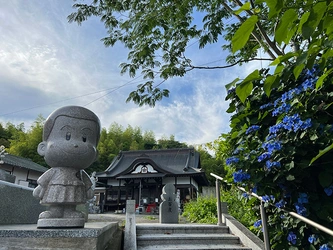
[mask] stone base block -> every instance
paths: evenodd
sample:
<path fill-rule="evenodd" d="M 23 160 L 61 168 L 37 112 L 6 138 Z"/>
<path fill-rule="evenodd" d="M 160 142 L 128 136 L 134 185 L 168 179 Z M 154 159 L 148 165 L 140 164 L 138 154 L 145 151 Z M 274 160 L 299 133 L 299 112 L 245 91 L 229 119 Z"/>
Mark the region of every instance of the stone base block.
<path fill-rule="evenodd" d="M 66 249 L 77 250 L 120 250 L 121 248 L 122 231 L 120 230 L 117 222 L 86 222 L 84 228 L 70 229 L 37 229 L 37 224 L 0 225 L 0 250 L 30 250 L 34 249 L 45 250 Z"/>
<path fill-rule="evenodd" d="M 54 218 L 50 219 L 39 219 L 37 223 L 37 228 L 83 228 L 85 223 L 85 219 L 83 218 Z"/>

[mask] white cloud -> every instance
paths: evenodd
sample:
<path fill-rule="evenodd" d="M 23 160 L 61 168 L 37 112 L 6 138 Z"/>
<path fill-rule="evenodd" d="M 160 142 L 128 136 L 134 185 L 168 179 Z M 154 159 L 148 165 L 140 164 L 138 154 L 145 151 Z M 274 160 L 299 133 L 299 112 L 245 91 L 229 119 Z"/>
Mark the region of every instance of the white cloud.
<path fill-rule="evenodd" d="M 157 138 L 164 136 L 175 135 L 176 140 L 193 144 L 199 144 L 211 141 L 217 138 L 221 133 L 229 131 L 229 116 L 225 111 L 229 105 L 225 100 L 225 85 L 237 77 L 244 77 L 253 70 L 251 65 L 245 67 L 211 71 L 198 70 L 189 72 L 184 78 L 170 79 L 160 87 L 170 89 L 171 94 L 170 98 L 156 104 L 155 108 L 145 107 L 139 107 L 131 103 L 126 104 L 125 100 L 130 92 L 135 89 L 139 79 L 132 82 L 127 76 L 120 76 L 118 65 L 127 59 L 127 52 L 120 44 L 113 48 L 105 48 L 100 40 L 106 33 L 102 23 L 94 19 L 80 26 L 68 23 L 66 17 L 72 10 L 70 1 L 47 0 L 43 1 L 33 0 L 12 0 L 3 2 L 0 11 L 0 79 L 2 90 L 0 110 L 0 123 L 9 121 L 15 124 L 24 122 L 28 128 L 40 113 L 46 118 L 52 111 L 61 106 L 70 105 L 80 105 L 85 106 L 93 111 L 100 117 L 103 127 L 107 128 L 114 122 L 123 125 L 140 126 L 144 131 L 153 130 Z M 223 59 L 225 55 L 216 44 L 217 52 L 211 47 L 198 53 L 192 46 L 189 56 L 198 64 Z"/>

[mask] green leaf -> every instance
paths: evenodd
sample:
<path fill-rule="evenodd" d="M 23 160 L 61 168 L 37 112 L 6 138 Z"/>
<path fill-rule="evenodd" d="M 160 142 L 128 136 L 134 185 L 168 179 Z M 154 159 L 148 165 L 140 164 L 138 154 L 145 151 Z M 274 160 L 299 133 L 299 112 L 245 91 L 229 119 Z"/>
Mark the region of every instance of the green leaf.
<path fill-rule="evenodd" d="M 253 86 L 252 82 L 244 82 L 242 83 L 236 87 L 236 93 L 239 98 L 240 99 L 242 103 L 244 103 L 247 97 L 251 94 L 253 87 Z"/>
<path fill-rule="evenodd" d="M 259 73 L 259 70 L 256 70 L 254 71 L 245 78 L 241 83 L 250 82 L 250 81 L 262 79 L 262 78 Z"/>
<path fill-rule="evenodd" d="M 298 53 L 292 52 L 288 52 L 288 53 L 282 56 L 278 56 L 270 65 L 270 66 L 274 66 L 280 64 L 282 62 L 284 62 L 293 57 L 297 55 L 298 55 Z"/>
<path fill-rule="evenodd" d="M 326 4 L 326 2 L 319 2 L 315 4 L 313 8 L 311 8 L 310 14 L 307 20 L 303 25 L 302 30 L 302 35 L 305 37 L 303 38 L 309 39 L 318 26 L 324 14 L 327 7 Z"/>
<path fill-rule="evenodd" d="M 294 77 L 297 79 L 301 73 L 305 66 L 305 64 L 302 64 L 298 65 L 294 68 L 293 73 L 294 73 Z"/>
<path fill-rule="evenodd" d="M 287 43 L 285 44 L 289 43 L 292 33 L 290 36 L 290 31 L 292 30 L 296 31 L 293 29 L 294 23 L 294 21 L 297 20 L 297 14 L 295 10 L 293 9 L 288 9 L 283 15 L 277 27 L 275 34 L 275 39 L 281 46 L 282 42 Z"/>
<path fill-rule="evenodd" d="M 310 165 L 315 161 L 321 157 L 323 155 L 333 149 L 333 142 L 331 145 L 322 150 L 319 150 L 319 151 L 318 155 L 313 158 L 312 159 L 309 165 Z"/>
<path fill-rule="evenodd" d="M 331 174 L 327 172 L 321 172 L 318 177 L 319 179 L 319 181 L 322 187 L 329 187 L 327 186 L 331 185 L 332 181 L 333 181 L 332 174 Z"/>
<path fill-rule="evenodd" d="M 225 87 L 227 91 L 231 88 L 236 86 L 236 83 L 241 79 L 237 78 L 235 79 L 231 82 L 225 85 Z"/>
<path fill-rule="evenodd" d="M 266 80 L 265 80 L 263 88 L 264 88 L 265 93 L 269 98 L 272 88 L 272 87 L 277 77 L 276 75 L 271 75 L 267 76 Z"/>
<path fill-rule="evenodd" d="M 319 78 L 316 83 L 316 89 L 317 89 L 321 88 L 325 79 L 333 70 L 333 68 L 332 68 L 327 71 L 321 76 Z"/>
<path fill-rule="evenodd" d="M 237 95 L 240 99 L 242 103 L 244 103 L 247 97 L 251 94 L 253 87 L 252 81 L 254 80 L 258 80 L 262 79 L 262 77 L 259 73 L 259 70 L 255 70 L 244 79 L 236 88 L 236 93 Z"/>
<path fill-rule="evenodd" d="M 297 79 L 301 73 L 305 66 L 305 62 L 307 58 L 308 55 L 307 52 L 302 53 L 297 59 L 296 62 L 296 66 L 293 70 L 294 75 L 295 79 Z"/>
<path fill-rule="evenodd" d="M 268 17 L 269 19 L 277 15 L 281 10 L 283 6 L 283 1 L 279 0 L 267 0 L 262 2 L 266 2 L 266 3 L 269 8 L 269 15 Z"/>
<path fill-rule="evenodd" d="M 299 34 L 301 34 L 302 33 L 303 25 L 308 19 L 310 15 L 310 12 L 307 12 L 303 14 L 300 20 L 299 26 L 297 32 Z"/>
<path fill-rule="evenodd" d="M 238 15 L 245 10 L 249 10 L 251 9 L 251 5 L 250 2 L 247 2 L 245 3 L 241 6 L 242 7 L 237 10 L 233 12 L 237 15 Z"/>
<path fill-rule="evenodd" d="M 249 39 L 249 37 L 251 34 L 258 20 L 258 16 L 254 15 L 250 17 L 239 27 L 239 28 L 234 35 L 232 39 L 232 52 L 234 53 L 239 50 L 243 48 Z"/>
<path fill-rule="evenodd" d="M 295 180 L 295 177 L 292 175 L 288 175 L 286 178 L 286 180 L 291 181 Z"/>

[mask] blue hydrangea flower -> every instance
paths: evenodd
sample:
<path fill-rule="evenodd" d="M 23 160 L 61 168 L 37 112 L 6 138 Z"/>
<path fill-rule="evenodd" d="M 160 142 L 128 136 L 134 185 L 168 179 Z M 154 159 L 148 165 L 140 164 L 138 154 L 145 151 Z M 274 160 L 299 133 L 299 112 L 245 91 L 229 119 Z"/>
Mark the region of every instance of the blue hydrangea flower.
<path fill-rule="evenodd" d="M 233 153 L 233 155 L 237 155 L 242 151 L 245 149 L 243 148 L 236 148 Z"/>
<path fill-rule="evenodd" d="M 258 157 L 258 162 L 260 162 L 266 159 L 269 159 L 271 157 L 271 153 L 266 152 L 262 154 Z"/>
<path fill-rule="evenodd" d="M 286 112 L 290 111 L 291 107 L 290 104 L 283 103 L 283 104 L 274 110 L 273 109 L 272 115 L 275 116 L 280 115 L 278 114 L 288 113 Z"/>
<path fill-rule="evenodd" d="M 233 173 L 234 181 L 234 182 L 238 183 L 236 182 L 242 182 L 242 181 L 250 179 L 250 175 L 242 170 L 240 170 L 238 171 Z"/>
<path fill-rule="evenodd" d="M 316 240 L 318 238 L 313 234 L 311 235 L 310 235 L 308 239 L 309 243 L 313 244 Z"/>
<path fill-rule="evenodd" d="M 226 161 L 226 165 L 230 165 L 234 163 L 238 163 L 239 162 L 239 158 L 234 156 L 227 158 Z"/>
<path fill-rule="evenodd" d="M 271 170 L 272 167 L 277 167 L 277 168 L 281 167 L 281 166 L 280 162 L 272 161 L 268 160 L 267 162 L 266 160 L 266 164 L 267 170 Z"/>
<path fill-rule="evenodd" d="M 242 193 L 242 195 L 244 198 L 248 198 L 250 196 L 246 193 Z"/>
<path fill-rule="evenodd" d="M 257 228 L 261 227 L 262 223 L 262 222 L 263 221 L 259 220 L 255 222 L 253 226 L 256 228 Z"/>
<path fill-rule="evenodd" d="M 301 193 L 299 194 L 298 203 L 300 204 L 304 204 L 308 203 L 308 197 L 306 193 Z"/>
<path fill-rule="evenodd" d="M 315 80 L 313 79 L 306 79 L 301 85 L 304 91 L 310 90 L 314 89 L 315 84 Z"/>
<path fill-rule="evenodd" d="M 270 200 L 274 201 L 275 197 L 274 199 L 274 196 L 270 195 L 272 196 L 266 195 L 265 195 L 261 197 L 262 199 L 262 201 L 267 202 L 272 201 Z"/>
<path fill-rule="evenodd" d="M 290 231 L 287 237 L 287 239 L 291 244 L 295 245 L 296 243 L 297 237 L 295 233 L 291 232 Z"/>
<path fill-rule="evenodd" d="M 268 152 L 269 153 L 273 153 L 275 151 L 281 150 L 282 146 L 281 147 L 281 142 L 279 141 L 275 141 L 273 142 L 269 142 L 263 143 L 262 148 L 266 149 Z"/>
<path fill-rule="evenodd" d="M 259 107 L 260 110 L 265 109 L 268 107 L 270 107 L 274 104 L 270 103 L 266 103 L 268 104 L 265 104 Z"/>
<path fill-rule="evenodd" d="M 302 204 L 296 203 L 295 206 L 297 213 L 303 216 L 306 216 L 307 211 L 306 209 Z"/>
<path fill-rule="evenodd" d="M 256 125 L 252 125 L 254 126 L 250 126 L 246 131 L 246 135 L 256 131 L 259 130 L 260 126 Z"/>
<path fill-rule="evenodd" d="M 325 244 L 323 245 L 318 249 L 321 250 L 333 250 L 327 245 L 329 244 Z"/>
<path fill-rule="evenodd" d="M 329 187 L 324 189 L 325 192 L 327 196 L 331 196 L 333 193 L 333 185 L 329 186 Z"/>
<path fill-rule="evenodd" d="M 227 94 L 230 95 L 228 94 L 235 93 L 236 89 L 237 88 L 232 88 L 230 89 L 229 89 Z"/>
<path fill-rule="evenodd" d="M 287 203 L 283 200 L 278 201 L 280 202 L 275 203 L 275 206 L 278 208 L 283 208 L 285 205 Z"/>

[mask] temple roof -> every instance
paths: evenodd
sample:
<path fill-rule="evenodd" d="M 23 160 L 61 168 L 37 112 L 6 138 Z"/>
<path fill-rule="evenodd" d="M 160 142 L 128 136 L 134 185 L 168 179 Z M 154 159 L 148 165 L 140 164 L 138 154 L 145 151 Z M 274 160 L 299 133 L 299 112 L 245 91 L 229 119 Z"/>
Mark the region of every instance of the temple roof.
<path fill-rule="evenodd" d="M 29 159 L 18 156 L 13 155 L 9 154 L 5 154 L 5 156 L 0 159 L 2 159 L 4 163 L 3 164 L 11 165 L 12 166 L 16 166 L 22 168 L 28 169 L 29 170 L 33 170 L 42 173 L 46 172 L 49 169 L 36 163 Z"/>
<path fill-rule="evenodd" d="M 100 178 L 113 178 L 117 179 L 134 178 L 143 178 L 153 176 L 191 176 L 197 180 L 201 185 L 209 185 L 204 171 L 201 169 L 200 158 L 200 154 L 192 148 L 180 148 L 178 149 L 143 150 L 133 151 L 121 151 L 114 159 L 108 168 L 103 172 L 96 173 L 96 176 Z M 136 168 L 141 166 L 147 166 L 149 167 L 146 173 L 137 172 Z"/>

